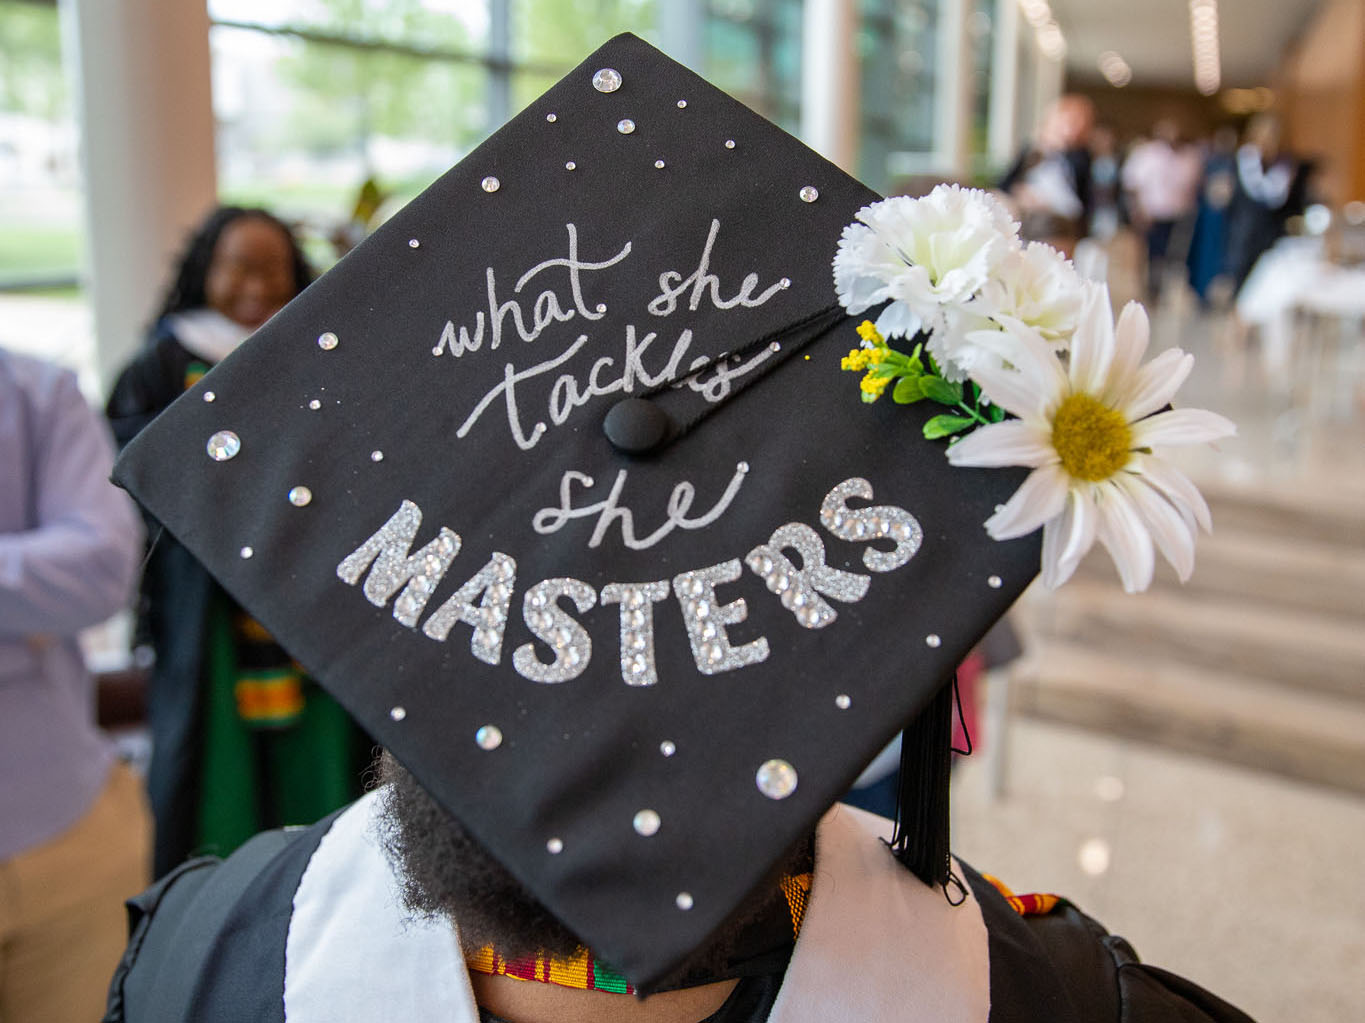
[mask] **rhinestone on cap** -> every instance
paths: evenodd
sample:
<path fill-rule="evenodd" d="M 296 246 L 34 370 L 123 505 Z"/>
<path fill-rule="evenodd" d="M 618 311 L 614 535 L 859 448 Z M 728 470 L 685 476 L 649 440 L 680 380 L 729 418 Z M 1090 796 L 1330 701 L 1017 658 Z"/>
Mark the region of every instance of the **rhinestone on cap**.
<path fill-rule="evenodd" d="M 676 104 L 679 109 L 685 109 L 687 106 L 687 101 L 684 99 L 679 99 Z"/>
<path fill-rule="evenodd" d="M 563 841 L 558 837 L 552 837 L 546 843 L 546 850 L 552 855 L 558 855 L 563 851 L 564 845 Z"/>
<path fill-rule="evenodd" d="M 733 139 L 727 139 L 724 144 L 726 149 L 733 149 L 737 146 Z"/>
<path fill-rule="evenodd" d="M 660 159 L 655 161 L 654 165 L 656 169 L 664 169 L 666 165 L 664 160 Z"/>
<path fill-rule="evenodd" d="M 987 582 L 988 586 L 992 588 L 997 589 L 1001 587 L 1003 583 L 1003 581 L 1001 577 L 997 575 L 992 575 L 988 577 Z"/>
<path fill-rule="evenodd" d="M 481 182 L 481 186 L 484 191 L 490 193 L 496 192 L 500 187 L 500 182 L 497 177 L 490 175 L 483 178 Z"/>
<path fill-rule="evenodd" d="M 322 406 L 321 400 L 315 399 L 311 399 L 308 404 L 309 409 L 314 411 L 319 410 Z"/>
<path fill-rule="evenodd" d="M 555 123 L 557 120 L 557 115 L 552 112 L 546 114 L 546 121 L 550 123 Z"/>
<path fill-rule="evenodd" d="M 617 70 L 610 68 L 604 68 L 597 71 L 592 78 L 592 85 L 598 91 L 604 93 L 611 93 L 616 91 L 621 87 L 623 80 L 621 75 Z"/>
<path fill-rule="evenodd" d="M 371 452 L 370 456 L 371 462 L 380 462 L 384 459 L 384 455 L 382 451 L 377 449 Z"/>
<path fill-rule="evenodd" d="M 851 699 L 849 695 L 845 694 L 839 694 L 835 699 L 836 706 L 840 709 L 848 709 L 851 705 Z"/>
<path fill-rule="evenodd" d="M 809 203 L 815 202 L 819 197 L 819 192 L 817 188 L 811 185 L 807 185 L 800 189 L 799 195 L 802 201 Z"/>
<path fill-rule="evenodd" d="M 254 549 L 250 546 L 243 546 L 239 552 L 241 559 L 250 559 L 254 554 Z"/>
<path fill-rule="evenodd" d="M 321 334 L 317 339 L 317 344 L 321 349 L 330 351 L 336 348 L 339 342 L 339 337 L 333 332 L 329 331 Z"/>
<path fill-rule="evenodd" d="M 694 897 L 689 893 L 685 891 L 678 893 L 675 899 L 675 904 L 679 910 L 687 911 L 694 907 Z"/>
<path fill-rule="evenodd" d="M 308 505 L 311 501 L 313 496 L 309 487 L 300 485 L 292 488 L 288 493 L 288 499 L 290 503 L 297 507 L 302 507 Z"/>
<path fill-rule="evenodd" d="M 676 744 L 670 740 L 665 740 L 659 744 L 660 753 L 665 757 L 672 757 L 676 752 Z"/>
<path fill-rule="evenodd" d="M 475 734 L 475 742 L 482 750 L 489 751 L 497 749 L 503 743 L 503 734 L 497 726 L 489 724 L 480 727 Z"/>
<path fill-rule="evenodd" d="M 204 402 L 211 403 L 216 400 L 216 393 L 210 390 L 204 392 L 202 397 Z"/>
<path fill-rule="evenodd" d="M 240 438 L 231 430 L 220 430 L 211 435 L 207 442 L 206 449 L 209 457 L 216 461 L 225 461 L 234 457 L 239 453 L 241 446 Z"/>
<path fill-rule="evenodd" d="M 402 705 L 392 707 L 389 713 L 392 720 L 396 722 L 404 720 L 406 716 L 406 710 Z"/>
<path fill-rule="evenodd" d="M 409 247 L 415 249 L 420 248 L 420 243 L 419 239 L 415 238 L 411 238 L 408 243 Z"/>
<path fill-rule="evenodd" d="M 925 644 L 932 648 L 938 648 L 941 644 L 941 639 L 939 635 L 930 633 L 925 638 Z"/>
<path fill-rule="evenodd" d="M 576 163 L 571 160 L 565 163 L 565 169 L 571 171 L 576 170 Z"/>
<path fill-rule="evenodd" d="M 634 132 L 636 127 L 635 123 L 632 119 L 626 118 L 622 118 L 616 126 L 619 133 L 624 134 L 629 134 Z"/>
<path fill-rule="evenodd" d="M 661 825 L 661 819 L 658 813 L 651 809 L 642 809 L 635 814 L 632 823 L 634 830 L 642 836 L 649 837 L 657 833 Z"/>
<path fill-rule="evenodd" d="M 779 800 L 788 797 L 796 790 L 798 781 L 797 772 L 789 762 L 781 759 L 770 759 L 762 764 L 756 774 L 755 780 L 759 791 L 770 799 Z"/>

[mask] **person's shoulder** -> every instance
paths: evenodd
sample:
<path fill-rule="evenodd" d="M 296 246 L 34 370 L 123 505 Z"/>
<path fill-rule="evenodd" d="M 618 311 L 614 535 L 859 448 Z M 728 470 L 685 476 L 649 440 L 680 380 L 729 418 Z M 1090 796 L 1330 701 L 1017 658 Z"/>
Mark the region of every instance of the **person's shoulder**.
<path fill-rule="evenodd" d="M 215 1003 L 226 989 L 240 991 L 254 983 L 260 991 L 245 998 L 259 1000 L 266 1014 L 239 1017 L 270 1020 L 269 1006 L 278 1002 L 283 986 L 283 953 L 294 892 L 315 851 L 344 809 L 308 827 L 279 829 L 258 834 L 226 858 L 202 857 L 189 861 L 128 902 L 129 942 L 111 983 L 104 1023 L 152 1023 L 182 1019 L 190 1006 Z M 271 971 L 280 974 L 271 990 Z M 234 1010 L 245 1007 L 237 1000 Z"/>
<path fill-rule="evenodd" d="M 119 373 L 111 390 L 106 409 L 120 445 L 125 444 L 157 414 L 179 397 L 186 387 L 194 358 L 175 336 L 167 320 L 163 318 L 156 323 L 148 333 L 145 342 Z"/>
<path fill-rule="evenodd" d="M 977 900 L 990 938 L 992 1023 L 1026 1023 L 1046 1019 L 1052 1022 L 1098 1023 L 1107 1020 L 1141 1023 L 1172 1020 L 1184 1023 L 1251 1023 L 1250 1017 L 1201 987 L 1173 973 L 1144 963 L 1126 939 L 1111 932 L 1064 897 L 1048 894 L 1016 895 L 999 881 L 964 865 L 965 878 Z"/>

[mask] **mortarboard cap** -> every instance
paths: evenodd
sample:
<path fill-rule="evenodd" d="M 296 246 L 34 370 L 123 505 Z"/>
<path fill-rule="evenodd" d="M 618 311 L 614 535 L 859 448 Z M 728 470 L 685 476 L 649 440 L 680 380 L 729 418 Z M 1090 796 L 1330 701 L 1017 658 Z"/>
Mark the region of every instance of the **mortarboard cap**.
<path fill-rule="evenodd" d="M 634 37 L 611 40 L 402 210 L 178 401 L 127 449 L 116 476 L 554 915 L 645 989 L 705 943 L 731 910 L 951 677 L 955 666 L 1036 574 L 1037 539 L 996 543 L 980 525 L 1020 482 L 1020 471 L 958 472 L 917 429 L 929 411 L 857 403 L 838 367 L 857 335 L 837 299 L 829 265 L 843 228 L 877 195 L 762 118 Z"/>

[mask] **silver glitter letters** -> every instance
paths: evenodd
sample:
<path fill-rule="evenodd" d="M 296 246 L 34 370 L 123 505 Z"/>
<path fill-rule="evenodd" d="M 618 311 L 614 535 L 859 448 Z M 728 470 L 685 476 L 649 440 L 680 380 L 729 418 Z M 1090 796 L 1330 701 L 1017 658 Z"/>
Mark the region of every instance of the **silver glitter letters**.
<path fill-rule="evenodd" d="M 337 566 L 337 577 L 351 585 L 356 584 L 366 569 L 371 568 L 363 586 L 364 595 L 375 605 L 381 607 L 402 587 L 402 591 L 394 605 L 393 616 L 405 626 L 414 627 L 430 596 L 440 582 L 461 545 L 461 537 L 443 526 L 438 536 L 414 554 L 409 554 L 422 520 L 422 512 L 414 502 L 404 499 L 396 513 L 376 532 Z"/>
<path fill-rule="evenodd" d="M 837 613 L 820 595 L 847 603 L 857 602 L 865 596 L 870 584 L 869 576 L 836 569 L 826 564 L 824 543 L 813 529 L 801 523 L 789 523 L 774 531 L 768 543 L 754 548 L 746 557 L 747 566 L 763 580 L 771 592 L 778 594 L 784 607 L 791 611 L 799 624 L 808 629 L 822 628 L 836 620 Z M 785 553 L 793 549 L 800 557 L 801 567 L 797 568 Z"/>
<path fill-rule="evenodd" d="M 717 602 L 715 591 L 716 584 L 736 581 L 743 573 L 738 558 L 726 562 L 678 575 L 673 579 L 673 588 L 681 607 L 695 661 L 700 672 L 709 675 L 736 669 L 766 660 L 769 654 L 768 640 L 763 637 L 737 647 L 730 645 L 725 626 L 742 622 L 747 618 L 747 607 L 743 597 L 724 605 Z"/>
<path fill-rule="evenodd" d="M 630 686 L 646 686 L 654 684 L 658 681 L 654 653 L 654 626 L 652 605 L 667 599 L 670 590 L 667 580 L 644 583 L 610 583 L 603 587 L 600 598 L 603 605 L 615 603 L 620 605 L 620 655 L 622 680 Z"/>
<path fill-rule="evenodd" d="M 863 561 L 871 571 L 888 572 L 903 566 L 919 549 L 924 534 L 917 519 L 907 511 L 895 506 L 872 506 L 850 510 L 846 503 L 851 496 L 871 500 L 874 490 L 867 480 L 855 477 L 844 481 L 830 491 L 822 503 L 820 514 L 822 524 L 837 538 L 855 542 L 865 542 L 888 538 L 895 541 L 895 549 L 889 552 L 870 548 L 863 551 Z"/>
<path fill-rule="evenodd" d="M 736 306 L 753 307 L 761 306 L 783 290 L 785 286 L 781 284 L 771 285 L 756 297 L 752 294 L 760 281 L 756 273 L 750 273 L 745 276 L 737 293 L 727 301 L 719 295 L 720 279 L 710 271 L 711 254 L 721 227 L 719 219 L 713 219 L 696 269 L 687 278 L 677 271 L 666 271 L 659 276 L 660 293 L 646 306 L 651 314 L 662 317 L 671 316 L 678 306 L 679 300 L 690 287 L 691 293 L 687 301 L 688 308 L 694 312 L 698 310 L 708 290 L 711 303 L 716 309 L 727 310 Z"/>
<path fill-rule="evenodd" d="M 483 662 L 496 665 L 500 662 L 501 650 L 516 573 L 516 561 L 508 555 L 494 551 L 483 568 L 442 604 L 424 623 L 422 631 L 433 640 L 444 641 L 455 624 L 462 621 L 473 627 L 470 645 L 471 653 Z M 481 594 L 480 604 L 475 605 L 473 600 Z"/>
<path fill-rule="evenodd" d="M 522 676 L 534 682 L 557 683 L 577 678 L 587 667 L 591 656 L 592 642 L 585 629 L 557 604 L 561 596 L 571 597 L 580 614 L 589 610 L 597 603 L 597 592 L 587 583 L 571 578 L 555 578 L 537 583 L 526 592 L 523 603 L 525 622 L 532 633 L 552 649 L 556 659 L 550 664 L 545 664 L 536 657 L 534 645 L 530 643 L 518 647 L 513 653 L 513 666 Z"/>

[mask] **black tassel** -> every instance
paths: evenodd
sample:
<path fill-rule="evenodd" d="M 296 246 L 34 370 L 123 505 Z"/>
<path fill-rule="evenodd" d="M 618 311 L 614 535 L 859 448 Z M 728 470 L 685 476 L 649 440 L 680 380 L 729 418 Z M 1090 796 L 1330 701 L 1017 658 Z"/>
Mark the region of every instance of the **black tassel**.
<path fill-rule="evenodd" d="M 939 690 L 916 718 L 905 728 L 902 739 L 896 822 L 890 846 L 897 859 L 925 883 L 936 886 L 947 886 L 950 875 L 949 826 L 949 781 L 951 764 L 952 722 L 956 681 L 955 677 Z"/>

